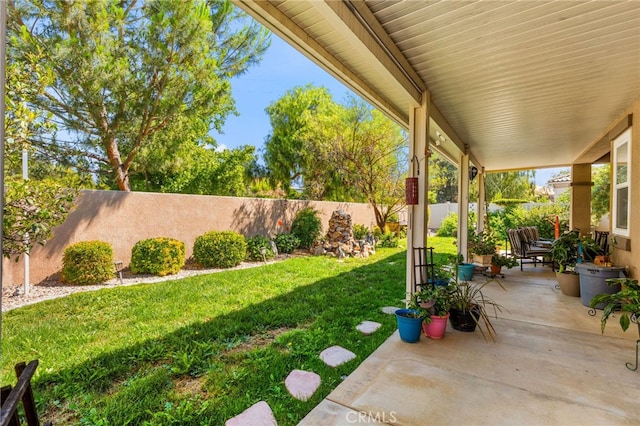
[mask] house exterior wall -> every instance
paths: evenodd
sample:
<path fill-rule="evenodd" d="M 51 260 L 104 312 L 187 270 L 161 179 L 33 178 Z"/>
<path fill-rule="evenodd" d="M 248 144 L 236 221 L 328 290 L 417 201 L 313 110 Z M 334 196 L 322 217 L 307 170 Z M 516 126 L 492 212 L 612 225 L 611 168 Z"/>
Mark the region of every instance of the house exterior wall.
<path fill-rule="evenodd" d="M 623 115 L 633 114 L 633 124 L 631 134 L 631 175 L 629 191 L 631 208 L 629 220 L 629 230 L 630 250 L 623 250 L 618 247 L 614 249 L 613 260 L 616 265 L 626 266 L 630 276 L 636 279 L 640 279 L 640 209 L 633 207 L 640 205 L 640 99 L 638 99 Z"/>
<path fill-rule="evenodd" d="M 133 245 L 139 240 L 156 237 L 171 237 L 182 241 L 186 244 L 187 257 L 191 256 L 195 237 L 212 230 L 234 230 L 246 236 L 265 235 L 287 232 L 297 212 L 306 207 L 311 207 L 319 211 L 325 233 L 332 211 L 343 210 L 351 214 L 353 223 L 367 226 L 372 229 L 375 224 L 374 210 L 367 204 L 275 199 L 269 199 L 111 191 L 82 191 L 78 198 L 76 208 L 70 213 L 65 222 L 54 230 L 54 237 L 44 246 L 35 246 L 30 257 L 30 282 L 37 283 L 60 271 L 62 267 L 62 255 L 65 247 L 78 241 L 101 240 L 113 245 L 115 260 L 122 260 L 125 266 L 129 265 Z M 3 286 L 10 287 L 22 284 L 24 277 L 23 261 L 3 259 Z M 282 227 L 277 225 L 282 220 Z"/>

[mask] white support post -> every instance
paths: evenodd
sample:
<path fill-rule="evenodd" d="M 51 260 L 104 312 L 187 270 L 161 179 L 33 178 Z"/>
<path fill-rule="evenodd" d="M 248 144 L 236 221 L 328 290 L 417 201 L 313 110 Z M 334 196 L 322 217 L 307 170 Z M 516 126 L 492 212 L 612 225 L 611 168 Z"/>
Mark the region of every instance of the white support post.
<path fill-rule="evenodd" d="M 459 171 L 459 185 L 458 192 L 459 196 L 458 205 L 458 232 L 457 236 L 458 252 L 462 254 L 467 262 L 468 260 L 468 255 L 467 251 L 468 241 L 468 223 L 469 201 L 469 156 L 467 152 L 461 156 Z"/>
<path fill-rule="evenodd" d="M 487 215 L 486 202 L 485 183 L 485 179 L 484 168 L 481 168 L 476 178 L 478 187 L 478 196 L 477 221 L 476 228 L 479 232 L 483 232 L 485 223 L 484 220 Z"/>
<path fill-rule="evenodd" d="M 425 246 L 427 241 L 428 215 L 428 204 L 427 200 L 428 184 L 428 166 L 429 114 L 430 96 L 429 92 L 423 92 L 421 105 L 417 107 L 412 107 L 410 112 L 409 135 L 409 156 L 414 162 L 409 164 L 409 176 L 418 178 L 419 191 L 418 198 L 419 204 L 407 206 L 407 252 L 406 289 L 407 295 L 413 291 L 414 270 L 413 259 L 413 247 Z M 420 175 L 416 177 L 418 169 L 415 165 L 416 158 L 419 165 Z"/>

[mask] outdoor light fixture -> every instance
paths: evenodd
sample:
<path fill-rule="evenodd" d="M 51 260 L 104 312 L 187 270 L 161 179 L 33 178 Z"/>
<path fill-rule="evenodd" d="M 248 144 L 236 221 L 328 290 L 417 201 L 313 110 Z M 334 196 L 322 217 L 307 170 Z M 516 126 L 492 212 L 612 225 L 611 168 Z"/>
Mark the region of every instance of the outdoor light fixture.
<path fill-rule="evenodd" d="M 419 179 L 417 176 L 419 176 L 419 158 L 415 155 L 411 158 L 412 167 L 415 159 L 417 166 L 417 174 L 416 177 L 408 177 L 406 180 L 406 188 L 405 201 L 406 205 L 415 205 L 419 204 L 419 200 L 418 196 L 419 190 L 419 185 L 418 183 Z"/>
<path fill-rule="evenodd" d="M 478 168 L 475 166 L 473 166 L 469 168 L 469 180 L 472 181 L 474 180 L 478 173 Z"/>

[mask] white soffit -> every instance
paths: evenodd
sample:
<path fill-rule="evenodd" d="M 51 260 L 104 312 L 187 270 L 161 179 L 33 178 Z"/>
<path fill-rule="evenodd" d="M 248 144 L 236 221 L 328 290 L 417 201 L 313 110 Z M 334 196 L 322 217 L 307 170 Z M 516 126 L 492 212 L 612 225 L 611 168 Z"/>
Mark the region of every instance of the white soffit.
<path fill-rule="evenodd" d="M 404 125 L 408 126 L 408 112 L 421 88 L 428 88 L 438 116 L 448 122 L 458 144 L 467 143 L 472 154 L 487 171 L 558 166 L 573 163 L 584 151 L 593 156 L 606 154 L 607 144 L 596 144 L 612 122 L 624 116 L 626 110 L 640 95 L 640 1 L 400 1 L 378 0 L 335 2 L 288 0 L 267 2 L 245 2 L 238 0 L 239 5 L 352 88 L 370 102 Z M 417 75 L 420 80 L 413 87 L 410 82 Z"/>

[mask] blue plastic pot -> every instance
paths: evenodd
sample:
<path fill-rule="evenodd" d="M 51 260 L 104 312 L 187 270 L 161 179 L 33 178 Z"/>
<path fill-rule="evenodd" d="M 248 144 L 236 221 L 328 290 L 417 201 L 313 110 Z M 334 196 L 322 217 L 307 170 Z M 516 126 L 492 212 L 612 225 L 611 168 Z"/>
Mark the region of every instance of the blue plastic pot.
<path fill-rule="evenodd" d="M 419 341 L 422 330 L 422 318 L 416 318 L 404 316 L 409 313 L 416 312 L 409 309 L 399 309 L 395 312 L 397 320 L 398 328 L 401 340 L 408 343 L 414 343 Z"/>
<path fill-rule="evenodd" d="M 458 265 L 458 276 L 459 280 L 464 281 L 469 281 L 473 279 L 473 277 L 475 266 L 474 264 L 467 263 L 463 263 Z"/>

